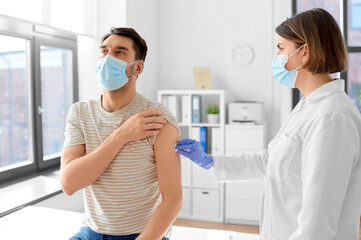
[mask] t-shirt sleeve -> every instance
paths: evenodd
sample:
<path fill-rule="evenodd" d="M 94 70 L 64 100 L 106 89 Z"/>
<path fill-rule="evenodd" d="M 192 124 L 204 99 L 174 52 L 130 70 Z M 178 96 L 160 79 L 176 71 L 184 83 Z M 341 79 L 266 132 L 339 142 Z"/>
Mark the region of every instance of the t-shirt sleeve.
<path fill-rule="evenodd" d="M 176 118 L 170 111 L 170 110 L 161 104 L 160 103 L 156 103 L 153 108 L 158 110 L 162 112 L 162 113 L 161 117 L 165 118 L 168 122 L 169 123 L 173 125 L 178 131 L 179 137 L 180 138 L 181 133 L 179 127 L 178 122 Z M 152 143 L 154 144 L 155 142 L 156 136 L 154 136 L 150 138 Z"/>
<path fill-rule="evenodd" d="M 162 112 L 162 117 L 164 118 L 178 130 L 180 137 L 180 131 L 177 119 L 176 118 L 170 111 L 169 109 L 164 106 L 160 104 L 157 104 L 156 107 L 156 109 Z"/>
<path fill-rule="evenodd" d="M 65 138 L 63 148 L 65 148 L 76 145 L 85 144 L 84 134 L 83 133 L 80 122 L 79 114 L 79 103 L 74 103 L 71 107 L 68 114 L 66 118 L 66 122 L 65 133 L 64 132 Z"/>

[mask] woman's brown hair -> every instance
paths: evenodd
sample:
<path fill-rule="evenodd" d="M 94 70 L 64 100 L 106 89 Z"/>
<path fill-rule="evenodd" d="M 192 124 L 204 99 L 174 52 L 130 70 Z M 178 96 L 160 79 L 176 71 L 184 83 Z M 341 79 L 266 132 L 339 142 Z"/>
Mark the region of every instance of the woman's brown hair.
<path fill-rule="evenodd" d="M 276 29 L 277 34 L 282 37 L 295 43 L 297 48 L 307 43 L 309 56 L 307 62 L 302 66 L 315 74 L 318 73 L 330 73 L 341 72 L 346 70 L 348 62 L 346 47 L 340 30 L 334 18 L 326 11 L 320 8 L 316 8 L 298 14 L 293 17 L 288 19 L 279 25 Z"/>

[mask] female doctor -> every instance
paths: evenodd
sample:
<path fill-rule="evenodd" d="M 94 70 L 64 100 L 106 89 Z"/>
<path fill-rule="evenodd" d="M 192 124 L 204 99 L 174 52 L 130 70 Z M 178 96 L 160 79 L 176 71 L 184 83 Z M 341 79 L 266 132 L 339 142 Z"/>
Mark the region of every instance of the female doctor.
<path fill-rule="evenodd" d="M 262 202 L 260 235 L 262 240 L 358 240 L 361 208 L 361 116 L 359 111 L 344 91 L 345 81 L 331 78 L 330 73 L 345 71 L 347 64 L 347 53 L 341 33 L 335 20 L 329 13 L 322 9 L 314 9 L 299 14 L 287 20 L 277 27 L 276 31 L 279 36 L 277 47 L 278 51 L 272 61 L 272 73 L 278 82 L 289 87 L 298 88 L 304 96 L 288 117 L 275 137 L 269 144 L 267 150 L 239 156 L 210 156 L 204 152 L 199 142 L 189 139 L 183 139 L 176 146 L 177 152 L 187 157 L 202 167 L 207 169 L 214 166 L 214 178 L 219 181 L 263 180 L 265 185 L 265 191 Z"/>

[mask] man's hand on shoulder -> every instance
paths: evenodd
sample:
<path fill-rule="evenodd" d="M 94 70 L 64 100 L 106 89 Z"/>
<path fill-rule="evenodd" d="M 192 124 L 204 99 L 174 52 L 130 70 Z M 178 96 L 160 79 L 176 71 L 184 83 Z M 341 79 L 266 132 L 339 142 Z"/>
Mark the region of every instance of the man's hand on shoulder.
<path fill-rule="evenodd" d="M 125 123 L 120 126 L 117 130 L 121 135 L 121 136 L 125 138 L 127 142 L 139 140 L 144 138 L 150 136 L 158 135 L 160 133 L 160 129 L 162 129 L 167 122 L 164 118 L 159 116 L 162 114 L 159 110 L 150 109 L 141 112 L 130 117 Z"/>

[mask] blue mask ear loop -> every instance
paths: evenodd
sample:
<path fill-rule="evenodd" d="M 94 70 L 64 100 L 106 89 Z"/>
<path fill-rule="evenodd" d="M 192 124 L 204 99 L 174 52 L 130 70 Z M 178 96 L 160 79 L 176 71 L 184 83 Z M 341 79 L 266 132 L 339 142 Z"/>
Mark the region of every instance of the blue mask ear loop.
<path fill-rule="evenodd" d="M 302 45 L 287 58 L 290 58 L 304 46 L 307 44 L 304 44 Z"/>
<path fill-rule="evenodd" d="M 307 44 L 306 43 L 304 44 L 297 49 L 296 51 L 291 54 L 288 58 L 289 59 L 297 52 L 303 47 Z M 303 63 L 295 69 L 293 70 L 298 70 L 303 64 Z"/>
<path fill-rule="evenodd" d="M 135 63 L 138 62 L 139 60 L 136 60 L 132 62 L 127 64 L 127 66 Z M 133 78 L 134 75 L 134 73 L 133 76 L 130 77 L 130 78 L 127 79 L 130 81 Z M 127 77 L 128 77 L 128 76 Z"/>

